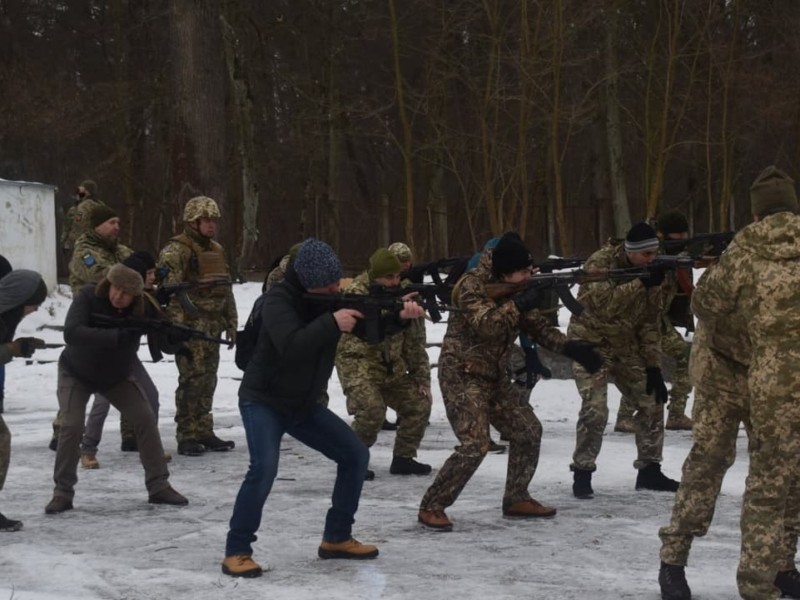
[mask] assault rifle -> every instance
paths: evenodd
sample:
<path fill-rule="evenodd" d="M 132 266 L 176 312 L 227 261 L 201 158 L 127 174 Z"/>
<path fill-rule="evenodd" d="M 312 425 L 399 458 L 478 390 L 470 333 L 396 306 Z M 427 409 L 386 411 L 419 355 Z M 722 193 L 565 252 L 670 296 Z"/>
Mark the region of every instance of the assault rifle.
<path fill-rule="evenodd" d="M 205 332 L 165 319 L 127 316 L 129 317 L 115 317 L 94 313 L 90 316 L 90 323 L 95 326 L 102 327 L 134 330 L 138 330 L 146 334 L 163 334 L 172 342 L 179 342 L 194 339 L 202 340 L 227 346 L 228 341 L 210 335 Z"/>
<path fill-rule="evenodd" d="M 372 296 L 387 296 L 395 298 L 401 298 L 415 292 L 417 294 L 410 299 L 421 305 L 429 315 L 433 324 L 441 321 L 443 312 L 459 310 L 449 304 L 453 286 L 445 283 L 439 284 L 412 283 L 404 286 L 393 288 L 386 287 L 379 284 L 371 284 L 369 289 Z"/>
<path fill-rule="evenodd" d="M 429 275 L 434 283 L 438 285 L 453 284 L 463 273 L 470 258 L 470 256 L 445 258 L 435 261 L 413 265 L 407 272 L 401 273 L 401 277 L 407 279 L 416 284 L 423 284 L 425 275 Z M 441 271 L 448 271 L 448 275 L 445 280 L 442 280 Z M 441 300 L 446 303 L 446 299 Z"/>
<path fill-rule="evenodd" d="M 231 280 L 227 277 L 216 277 L 208 280 L 188 282 L 161 284 L 157 290 L 155 296 L 161 306 L 165 306 L 169 303 L 171 296 L 175 295 L 178 299 L 183 309 L 192 317 L 196 317 L 199 313 L 197 308 L 188 296 L 188 292 L 197 289 L 207 289 L 222 286 L 231 286 Z"/>
<path fill-rule="evenodd" d="M 534 263 L 533 267 L 538 269 L 540 273 L 551 273 L 556 270 L 573 269 L 580 268 L 585 263 L 587 259 L 581 258 L 549 258 L 539 263 Z"/>
<path fill-rule="evenodd" d="M 488 296 L 495 300 L 513 296 L 526 290 L 532 286 L 538 289 L 554 289 L 566 308 L 573 314 L 579 317 L 585 309 L 572 294 L 570 289 L 573 285 L 599 281 L 609 281 L 625 282 L 644 277 L 649 277 L 649 271 L 644 268 L 599 269 L 590 271 L 578 269 L 556 273 L 539 273 L 532 275 L 531 279 L 517 283 L 490 283 L 485 286 L 485 290 Z"/>
<path fill-rule="evenodd" d="M 729 231 L 728 232 L 710 233 L 698 234 L 691 238 L 684 240 L 664 240 L 663 245 L 668 254 L 675 254 L 686 251 L 692 256 L 696 257 L 703 256 L 720 256 L 730 243 L 737 232 Z"/>

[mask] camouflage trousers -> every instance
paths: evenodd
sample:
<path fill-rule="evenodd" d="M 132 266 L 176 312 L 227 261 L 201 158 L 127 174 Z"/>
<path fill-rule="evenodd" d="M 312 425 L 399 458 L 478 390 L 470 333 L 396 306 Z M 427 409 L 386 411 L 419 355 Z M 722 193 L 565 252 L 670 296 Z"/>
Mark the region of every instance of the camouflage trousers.
<path fill-rule="evenodd" d="M 538 465 L 542 434 L 542 426 L 530 405 L 521 401 L 528 391 L 522 392 L 508 380 L 490 381 L 467 374 L 459 369 L 440 364 L 439 381 L 447 416 L 459 443 L 439 471 L 433 483 L 426 492 L 421 502 L 420 510 L 443 510 L 453 504 L 482 462 L 489 448 L 489 424 L 498 430 L 504 438 L 510 441 L 505 489 L 503 499 L 504 506 L 531 499 L 528 488 Z"/>
<path fill-rule="evenodd" d="M 689 366 L 690 346 L 676 328 L 670 325 L 668 329 L 663 329 L 662 344 L 662 352 L 671 359 L 672 368 L 671 372 L 668 411 L 670 416 L 679 417 L 684 415 L 689 395 L 692 389 L 688 370 Z M 623 395 L 617 414 L 617 421 L 624 418 L 631 419 L 636 409 L 628 397 Z"/>
<path fill-rule="evenodd" d="M 385 419 L 386 406 L 391 408 L 398 414 L 398 424 L 394 447 L 394 456 L 409 458 L 415 457 L 428 423 L 432 406 L 430 397 L 419 390 L 419 386 L 406 374 L 397 377 L 387 378 L 383 382 L 363 381 L 344 389 L 348 414 L 354 416 L 352 428 L 365 445 L 370 447 L 376 442 L 378 434 Z"/>
<path fill-rule="evenodd" d="M 761 600 L 779 598 L 780 593 L 773 583 L 778 570 L 793 569 L 800 521 L 800 410 L 794 390 L 789 390 L 784 397 L 751 397 L 751 430 L 749 446 L 750 463 L 743 500 L 741 522 L 741 549 L 737 580 L 740 596 L 746 600 Z"/>
<path fill-rule="evenodd" d="M 6 479 L 10 463 L 11 439 L 11 434 L 1 414 L 0 416 L 0 490 L 2 490 Z"/>
<path fill-rule="evenodd" d="M 640 469 L 651 463 L 661 463 L 664 437 L 664 407 L 645 391 L 645 366 L 640 356 L 631 348 L 612 349 L 605 343 L 597 347 L 604 360 L 604 367 L 592 376 L 576 362 L 572 365 L 575 379 L 582 401 L 577 423 L 577 437 L 571 470 L 596 471 L 596 460 L 602 446 L 603 436 L 608 419 L 607 387 L 611 376 L 621 393 L 631 399 L 636 409 L 634 417 L 635 439 L 638 453 L 633 467 Z"/>
<path fill-rule="evenodd" d="M 176 414 L 174 419 L 176 423 L 176 438 L 178 443 L 186 441 L 196 441 L 213 436 L 213 420 L 212 411 L 213 399 L 217 383 L 217 375 L 220 353 L 219 345 L 214 343 L 201 340 L 191 340 L 185 344 L 191 352 L 191 358 L 176 354 L 176 362 L 179 372 L 178 387 L 175 393 Z M 193 322 L 191 326 L 202 330 L 214 337 L 218 337 L 224 328 L 214 324 Z"/>

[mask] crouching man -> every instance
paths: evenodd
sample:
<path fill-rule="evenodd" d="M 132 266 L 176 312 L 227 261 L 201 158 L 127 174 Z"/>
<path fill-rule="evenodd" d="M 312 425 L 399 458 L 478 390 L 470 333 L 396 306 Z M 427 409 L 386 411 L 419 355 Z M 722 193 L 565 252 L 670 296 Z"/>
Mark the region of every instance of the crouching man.
<path fill-rule="evenodd" d="M 80 290 L 69 309 L 64 326 L 65 349 L 60 356 L 58 371 L 58 402 L 64 418 L 60 431 L 54 470 L 54 496 L 44 509 L 47 514 L 61 513 L 72 509 L 87 402 L 92 394 L 99 392 L 133 424 L 150 503 L 157 504 L 186 505 L 189 501 L 169 485 L 169 476 L 156 418 L 139 381 L 133 378 L 132 373 L 139 360 L 137 356 L 142 331 L 133 329 L 98 327 L 93 321 L 93 314 L 115 318 L 144 317 L 151 308 L 143 299 L 143 282 L 139 273 L 120 263 L 113 266 L 97 285 L 87 285 Z"/>

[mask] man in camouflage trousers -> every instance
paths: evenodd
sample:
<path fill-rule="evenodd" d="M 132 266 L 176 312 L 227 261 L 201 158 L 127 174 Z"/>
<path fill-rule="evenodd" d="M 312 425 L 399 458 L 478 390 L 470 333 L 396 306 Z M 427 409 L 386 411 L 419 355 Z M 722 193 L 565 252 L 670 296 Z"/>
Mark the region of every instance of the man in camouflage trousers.
<path fill-rule="evenodd" d="M 450 313 L 439 361 L 439 380 L 448 419 L 459 442 L 422 498 L 417 520 L 427 527 L 447 531 L 454 526 L 444 511 L 455 502 L 489 450 L 489 424 L 510 440 L 507 475 L 502 505 L 503 514 L 510 517 L 528 518 L 553 517 L 557 510 L 543 505 L 531 497 L 528 488 L 537 468 L 542 432 L 542 426 L 529 403 L 522 404 L 508 373 L 509 355 L 515 339 L 522 332 L 528 333 L 535 342 L 580 362 L 592 373 L 601 367 L 601 359 L 589 343 L 570 341 L 536 309 L 541 298 L 535 286 L 523 286 L 524 292 L 513 295 L 513 291 L 496 300 L 489 293 L 486 287 L 496 284 L 523 284 L 531 279 L 533 261 L 530 253 L 517 234 L 510 232 L 502 236 L 494 250 L 485 250 L 478 267 L 462 276 L 453 292 L 453 302 L 461 311 Z"/>
<path fill-rule="evenodd" d="M 90 223 L 92 210 L 99 206 L 105 206 L 104 202 L 97 197 L 97 184 L 91 180 L 85 180 L 76 188 L 75 201 L 66 213 L 61 239 L 61 245 L 63 253 L 69 253 L 73 248 L 78 238 L 92 229 Z"/>
<path fill-rule="evenodd" d="M 352 429 L 369 448 L 373 445 L 384 421 L 387 405 L 396 411 L 399 420 L 390 472 L 399 475 L 428 475 L 432 467 L 415 460 L 431 412 L 430 379 L 430 367 L 426 353 L 419 349 L 419 330 L 414 328 L 410 320 L 404 320 L 402 329 L 393 335 L 389 335 L 377 344 L 371 344 L 351 333 L 344 333 L 339 342 L 335 365 L 346 398 L 348 414 L 353 416 Z M 368 294 L 370 284 L 378 284 L 390 288 L 397 288 L 400 284 L 401 263 L 388 249 L 382 248 L 375 251 L 369 260 L 369 268 L 354 279 L 344 292 L 352 294 Z M 371 469 L 367 474 L 367 480 L 375 477 Z M 420 308 L 420 317 L 425 313 Z"/>
<path fill-rule="evenodd" d="M 224 332 L 230 348 L 234 346 L 238 319 L 227 260 L 222 246 L 213 240 L 217 230 L 217 221 L 221 216 L 217 203 L 209 197 L 199 196 L 189 200 L 184 209 L 185 231 L 170 240 L 160 253 L 159 268 L 166 273 L 163 284 L 191 283 L 197 285 L 184 294 L 172 295 L 166 309 L 169 318 L 216 337 Z M 222 440 L 214 434 L 212 410 L 213 398 L 217 383 L 217 372 L 219 361 L 219 345 L 202 340 L 192 340 L 186 343 L 191 355 L 175 356 L 180 378 L 176 394 L 176 433 L 179 455 L 200 456 L 207 450 L 226 451 L 234 448 L 234 442 Z"/>
<path fill-rule="evenodd" d="M 692 271 L 687 269 L 677 269 L 674 279 L 670 278 L 663 288 L 665 295 L 664 308 L 660 328 L 662 353 L 671 359 L 672 364 L 668 411 L 665 430 L 692 430 L 692 421 L 685 413 L 687 401 L 692 388 L 689 379 L 689 362 L 690 346 L 675 327 L 684 327 L 687 332 L 694 331 L 694 320 L 689 305 L 693 288 Z M 657 222 L 657 234 L 661 240 L 688 240 L 689 225 L 684 215 L 676 211 L 670 211 L 659 216 Z M 633 415 L 635 411 L 632 401 L 626 396 L 622 396 L 614 429 L 615 432 L 634 433 Z M 666 254 L 678 253 L 667 249 Z"/>
<path fill-rule="evenodd" d="M 594 497 L 591 482 L 608 418 L 607 387 L 610 376 L 623 394 L 631 399 L 637 410 L 635 417 L 637 456 L 633 466 L 638 470 L 635 489 L 675 492 L 679 483 L 668 478 L 660 471 L 664 436 L 664 408 L 668 394 L 661 372 L 660 331 L 664 293 L 662 288 L 666 278 L 664 270 L 652 269 L 640 278 L 622 282 L 609 280 L 581 284 L 578 299 L 585 309 L 580 317 L 573 316 L 568 329 L 568 338 L 595 343 L 604 359 L 604 368 L 592 375 L 579 365 L 573 366 L 577 386 L 582 399 L 582 406 L 578 417 L 576 446 L 570 468 L 574 472 L 573 494 L 581 500 Z M 623 243 L 611 242 L 590 256 L 583 267 L 588 271 L 648 266 L 655 258 L 660 243 L 653 228 L 644 222 L 631 227 Z"/>
<path fill-rule="evenodd" d="M 693 293 L 692 307 L 699 320 L 718 331 L 729 327 L 731 320 L 746 323 L 751 346 L 747 386 L 750 403 L 749 471 L 744 492 L 741 524 L 742 534 L 741 551 L 737 580 L 740 596 L 746 600 L 767 600 L 781 597 L 783 584 L 800 582 L 794 563 L 797 542 L 800 470 L 800 382 L 797 375 L 800 358 L 800 314 L 797 309 L 800 299 L 800 219 L 794 181 L 776 167 L 767 167 L 751 186 L 751 209 L 755 222 L 740 231 L 719 260 L 719 264 L 704 277 L 704 285 Z"/>

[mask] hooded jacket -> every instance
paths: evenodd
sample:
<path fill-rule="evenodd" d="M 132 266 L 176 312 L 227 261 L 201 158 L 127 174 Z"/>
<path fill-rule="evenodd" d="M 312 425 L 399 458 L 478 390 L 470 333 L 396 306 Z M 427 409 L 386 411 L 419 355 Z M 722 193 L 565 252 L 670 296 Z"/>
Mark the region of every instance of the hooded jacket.
<path fill-rule="evenodd" d="M 34 271 L 23 269 L 19 269 L 8 274 L 0 280 L 0 364 L 5 364 L 12 359 L 9 343 L 13 340 L 17 326 L 24 316 L 23 311 L 26 301 L 31 299 L 43 283 L 40 274 Z"/>

